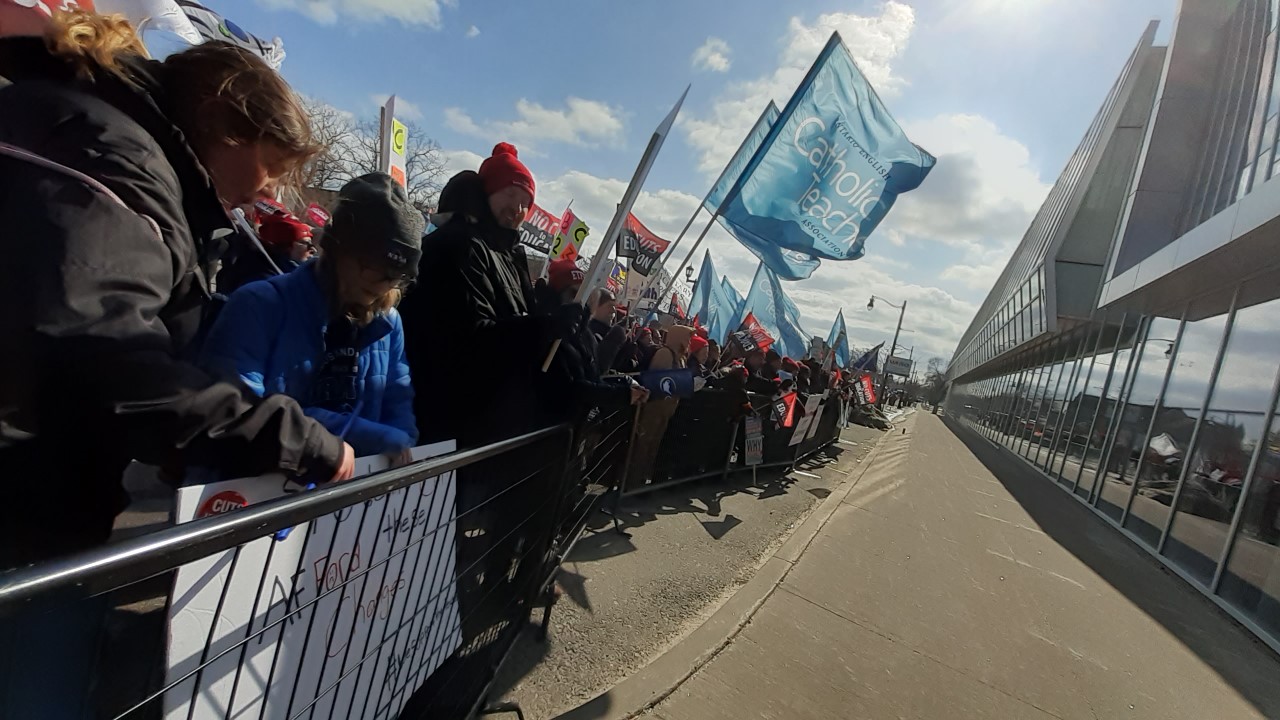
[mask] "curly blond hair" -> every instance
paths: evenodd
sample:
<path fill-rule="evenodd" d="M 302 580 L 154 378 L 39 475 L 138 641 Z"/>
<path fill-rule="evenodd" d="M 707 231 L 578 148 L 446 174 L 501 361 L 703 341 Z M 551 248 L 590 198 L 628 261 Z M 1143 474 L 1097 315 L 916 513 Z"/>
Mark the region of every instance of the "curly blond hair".
<path fill-rule="evenodd" d="M 146 48 L 134 28 L 122 14 L 99 14 L 82 10 L 55 12 L 48 25 L 44 38 L 51 53 L 74 66 L 78 75 L 88 78 L 96 69 L 104 69 L 117 74 L 122 74 L 121 59 L 127 55 L 149 57 Z"/>

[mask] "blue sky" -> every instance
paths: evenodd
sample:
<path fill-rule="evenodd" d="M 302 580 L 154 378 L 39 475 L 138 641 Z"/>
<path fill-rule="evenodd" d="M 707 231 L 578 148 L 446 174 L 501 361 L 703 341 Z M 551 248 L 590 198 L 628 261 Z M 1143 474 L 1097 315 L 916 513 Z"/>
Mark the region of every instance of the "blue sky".
<path fill-rule="evenodd" d="M 890 338 L 897 313 L 888 308 L 864 309 L 869 293 L 909 303 L 901 344 L 916 347 L 916 358 L 949 354 L 1091 120 L 1149 19 L 1163 22 L 1158 41 L 1167 38 L 1176 0 L 778 0 L 518 3 L 493 0 L 209 0 L 208 5 L 257 35 L 282 37 L 287 54 L 282 71 L 299 92 L 362 116 L 374 116 L 379 98 L 393 92 L 411 105 L 408 114 L 445 149 L 452 170 L 474 167 L 498 141 L 514 142 L 539 181 L 538 204 L 557 214 L 572 197 L 577 213 L 601 234 L 652 130 L 688 83 L 693 87 L 679 122 L 647 182 L 635 213 L 653 230 L 673 239 L 769 98 L 783 105 L 832 30 L 839 30 L 862 68 L 914 141 L 939 156 L 939 165 L 920 190 L 904 196 L 867 245 L 867 258 L 847 263 L 827 262 L 811 280 L 787 285 L 811 334 L 825 336 L 838 309 L 844 307 L 853 345 L 864 348 Z M 717 228 L 704 245 L 744 295 L 755 267 L 754 258 Z"/>

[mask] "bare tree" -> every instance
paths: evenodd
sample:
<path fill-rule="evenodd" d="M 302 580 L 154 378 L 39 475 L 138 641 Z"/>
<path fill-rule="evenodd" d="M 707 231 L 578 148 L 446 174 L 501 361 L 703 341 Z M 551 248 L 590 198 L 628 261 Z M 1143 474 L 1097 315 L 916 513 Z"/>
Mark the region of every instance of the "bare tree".
<path fill-rule="evenodd" d="M 322 149 L 301 171 L 301 184 L 305 195 L 306 189 L 337 190 L 350 179 L 378 169 L 379 141 L 379 123 L 375 118 L 357 122 L 355 117 L 323 102 L 307 99 L 303 102 L 311 122 L 314 139 Z M 406 123 L 409 136 L 406 149 L 406 192 L 411 202 L 423 212 L 433 206 L 445 180 L 446 164 L 440 145 L 415 123 Z"/>
<path fill-rule="evenodd" d="M 310 121 L 314 141 L 321 150 L 302 168 L 301 183 L 304 188 L 335 190 L 351 177 L 349 149 L 355 129 L 355 124 L 351 115 L 325 103 L 311 99 L 304 99 L 303 104 Z"/>
<path fill-rule="evenodd" d="M 406 192 L 411 202 L 420 210 L 425 211 L 434 205 L 445 179 L 446 165 L 440 146 L 415 122 L 406 122 L 408 137 L 406 145 Z M 375 119 L 359 123 L 356 129 L 353 145 L 354 163 L 362 168 L 362 172 L 371 172 L 377 169 L 380 142 L 379 125 Z"/>
<path fill-rule="evenodd" d="M 923 389 L 923 395 L 926 401 L 934 405 L 940 404 L 945 399 L 948 382 L 946 375 L 946 360 L 940 357 L 933 357 L 928 360 L 927 367 L 927 372 Z"/>

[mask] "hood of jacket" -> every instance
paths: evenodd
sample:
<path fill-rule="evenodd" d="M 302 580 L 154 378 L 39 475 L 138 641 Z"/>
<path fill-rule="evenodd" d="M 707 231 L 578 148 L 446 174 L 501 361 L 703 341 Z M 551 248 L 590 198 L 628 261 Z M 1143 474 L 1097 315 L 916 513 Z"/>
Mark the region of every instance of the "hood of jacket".
<path fill-rule="evenodd" d="M 68 63 L 51 54 L 41 38 L 29 37 L 0 37 L 0 76 L 15 85 L 28 82 L 51 84 L 98 98 L 125 114 L 157 143 L 182 186 L 181 207 L 195 239 L 213 241 L 211 245 L 198 247 L 202 267 L 208 267 L 225 252 L 233 226 L 217 194 L 209 174 L 182 132 L 170 118 L 165 66 L 160 62 L 140 57 L 125 58 L 122 62 L 124 77 L 104 70 L 96 72 L 89 78 L 79 78 Z"/>
<path fill-rule="evenodd" d="M 510 251 L 518 245 L 519 232 L 499 225 L 492 214 L 482 180 L 477 172 L 467 170 L 454 175 L 442 189 L 437 212 L 430 217 L 431 221 L 437 228 L 455 231 L 460 227 L 466 227 L 469 233 L 484 240 L 496 249 Z"/>

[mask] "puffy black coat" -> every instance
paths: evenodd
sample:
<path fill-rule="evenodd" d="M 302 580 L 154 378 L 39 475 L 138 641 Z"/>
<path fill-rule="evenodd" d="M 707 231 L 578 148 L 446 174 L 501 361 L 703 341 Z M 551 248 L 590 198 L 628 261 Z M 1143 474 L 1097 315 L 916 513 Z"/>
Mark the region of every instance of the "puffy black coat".
<path fill-rule="evenodd" d="M 490 210 L 479 174 L 468 170 L 453 177 L 442 192 L 439 207 L 443 223 L 424 239 L 418 279 L 399 307 L 405 330 L 406 351 L 415 385 L 415 414 L 423 442 L 457 439 L 461 447 L 481 444 L 535 429 L 538 424 L 536 393 L 537 374 L 550 342 L 549 322 L 535 315 L 533 289 L 518 232 L 498 225 Z"/>
<path fill-rule="evenodd" d="M 209 292 L 206 271 L 231 227 L 204 168 L 166 115 L 161 64 L 140 60 L 128 67 L 135 84 L 102 72 L 91 80 L 79 80 L 35 38 L 0 39 L 0 76 L 12 83 L 0 88 L 0 142 L 11 148 L 0 156 L 0 334 L 0 478 L 7 500 L 0 504 L 0 568 L 80 549 L 104 541 L 126 500 L 119 478 L 130 459 L 167 465 L 180 458 L 238 473 L 316 469 L 327 478 L 340 463 L 342 444 L 286 397 L 258 401 L 236 385 L 216 382 L 195 367 L 178 360 L 197 329 Z"/>

